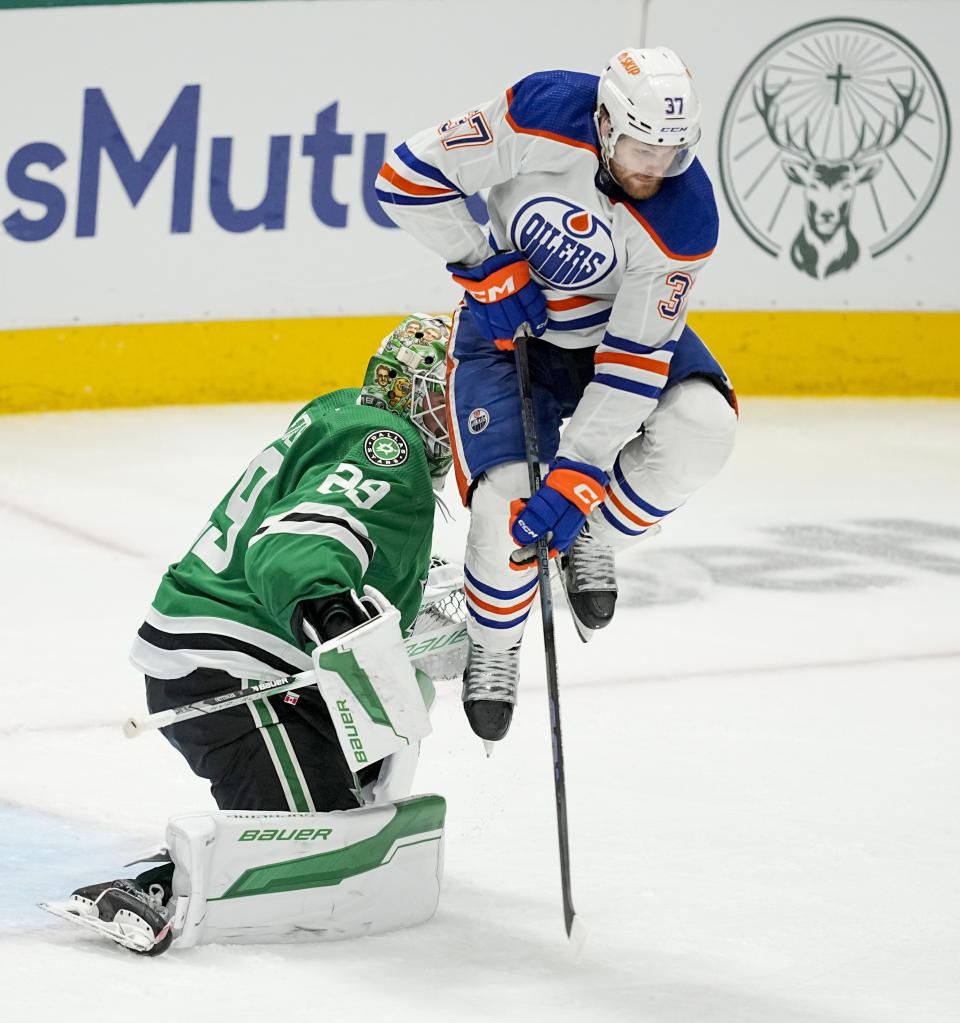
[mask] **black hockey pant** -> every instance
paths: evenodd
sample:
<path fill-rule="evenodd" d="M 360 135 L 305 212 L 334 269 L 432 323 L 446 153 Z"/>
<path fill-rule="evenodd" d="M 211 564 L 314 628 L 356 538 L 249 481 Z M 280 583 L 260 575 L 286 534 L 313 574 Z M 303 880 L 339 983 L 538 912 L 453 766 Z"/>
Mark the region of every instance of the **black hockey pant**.
<path fill-rule="evenodd" d="M 220 810 L 272 810 L 304 812 L 349 809 L 360 805 L 355 792 L 357 784 L 346 763 L 323 699 L 314 687 L 269 697 L 174 724 L 161 730 L 170 743 L 182 754 L 195 774 L 210 781 L 211 792 Z M 146 677 L 147 706 L 152 713 L 241 688 L 244 683 L 224 672 L 211 669 L 198 669 L 183 677 L 169 681 Z M 362 783 L 375 777 L 380 765 L 372 765 L 359 776 Z"/>

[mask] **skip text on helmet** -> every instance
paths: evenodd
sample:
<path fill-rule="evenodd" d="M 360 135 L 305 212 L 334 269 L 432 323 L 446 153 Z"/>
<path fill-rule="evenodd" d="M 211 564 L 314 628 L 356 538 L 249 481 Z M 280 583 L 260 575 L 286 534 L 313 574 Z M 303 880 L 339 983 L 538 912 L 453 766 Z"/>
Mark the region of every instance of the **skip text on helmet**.
<path fill-rule="evenodd" d="M 627 49 L 619 54 L 618 59 L 628 74 L 634 75 L 638 75 L 642 74 L 642 70 Z"/>

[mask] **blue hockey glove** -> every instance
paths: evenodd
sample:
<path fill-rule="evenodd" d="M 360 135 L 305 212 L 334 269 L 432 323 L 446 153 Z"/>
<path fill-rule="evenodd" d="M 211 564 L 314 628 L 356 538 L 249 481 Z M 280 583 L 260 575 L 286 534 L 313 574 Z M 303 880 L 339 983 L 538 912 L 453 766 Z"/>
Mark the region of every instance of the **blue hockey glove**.
<path fill-rule="evenodd" d="M 526 323 L 534 336 L 541 336 L 546 328 L 547 314 L 546 301 L 540 288 L 531 278 L 528 264 L 519 252 L 502 252 L 489 257 L 477 267 L 468 268 L 458 264 L 448 264 L 447 268 L 456 283 L 465 289 L 465 299 L 479 331 L 499 348 L 506 350 L 513 349 L 513 340 L 519 328 Z"/>
<path fill-rule="evenodd" d="M 560 458 L 554 464 L 537 491 L 510 522 L 510 531 L 513 539 L 521 548 L 533 544 L 542 536 L 550 534 L 551 556 L 566 551 L 579 533 L 588 515 L 604 500 L 604 489 L 608 480 L 608 475 L 594 465 Z"/>

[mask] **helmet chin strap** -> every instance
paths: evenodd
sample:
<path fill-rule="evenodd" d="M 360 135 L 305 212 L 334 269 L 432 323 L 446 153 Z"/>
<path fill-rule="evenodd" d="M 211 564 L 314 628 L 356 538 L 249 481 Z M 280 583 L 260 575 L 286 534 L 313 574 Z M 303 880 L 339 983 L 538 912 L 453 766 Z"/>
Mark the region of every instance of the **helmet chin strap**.
<path fill-rule="evenodd" d="M 610 160 L 612 159 L 615 147 L 614 129 L 611 121 L 607 115 L 608 132 L 605 136 L 602 130 L 601 125 L 602 116 L 599 107 L 594 112 L 594 121 L 598 137 L 600 162 L 606 171 L 610 172 Z"/>

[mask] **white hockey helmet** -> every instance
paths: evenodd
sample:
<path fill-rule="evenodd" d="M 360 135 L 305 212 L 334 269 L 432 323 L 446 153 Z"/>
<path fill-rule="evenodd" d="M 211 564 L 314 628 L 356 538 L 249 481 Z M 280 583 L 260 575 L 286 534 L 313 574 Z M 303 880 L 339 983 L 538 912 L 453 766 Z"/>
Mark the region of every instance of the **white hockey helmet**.
<path fill-rule="evenodd" d="M 670 177 L 683 173 L 693 161 L 700 138 L 701 105 L 689 71 L 679 57 L 667 47 L 629 48 L 620 51 L 610 59 L 600 76 L 595 117 L 603 165 L 608 168 L 618 140 L 623 136 L 652 147 L 670 147 L 676 152 L 673 159 L 659 176 Z M 610 129 L 606 135 L 600 130 L 601 106 L 610 122 Z"/>

